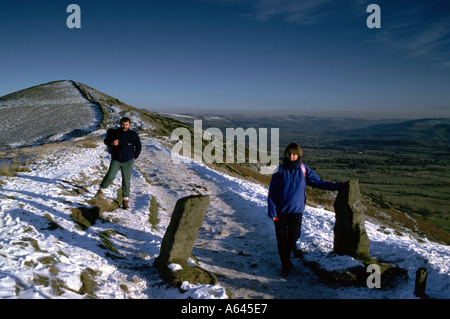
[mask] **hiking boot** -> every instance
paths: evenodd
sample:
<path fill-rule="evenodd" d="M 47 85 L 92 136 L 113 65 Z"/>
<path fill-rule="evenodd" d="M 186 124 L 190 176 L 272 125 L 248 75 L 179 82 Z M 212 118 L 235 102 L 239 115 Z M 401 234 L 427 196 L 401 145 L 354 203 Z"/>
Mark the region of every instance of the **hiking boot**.
<path fill-rule="evenodd" d="M 281 272 L 280 271 L 280 276 L 284 277 L 284 278 L 288 277 L 289 274 L 294 268 L 293 264 L 289 261 L 289 263 L 287 265 L 283 266 Z"/>
<path fill-rule="evenodd" d="M 288 277 L 289 274 L 291 269 L 285 268 L 283 268 L 280 273 L 280 276 L 285 278 Z"/>
<path fill-rule="evenodd" d="M 125 209 L 129 209 L 130 208 L 129 205 L 129 200 L 123 200 L 123 208 Z"/>

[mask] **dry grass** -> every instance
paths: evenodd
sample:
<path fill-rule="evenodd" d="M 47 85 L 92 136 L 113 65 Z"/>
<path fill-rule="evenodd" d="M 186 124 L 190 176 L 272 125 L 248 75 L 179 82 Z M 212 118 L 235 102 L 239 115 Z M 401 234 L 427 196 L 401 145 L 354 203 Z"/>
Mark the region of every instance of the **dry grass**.
<path fill-rule="evenodd" d="M 31 170 L 27 167 L 28 163 L 20 163 L 14 160 L 10 161 L 7 161 L 3 163 L 0 164 L 0 176 L 13 177 L 16 173 L 23 172 L 31 172 Z"/>

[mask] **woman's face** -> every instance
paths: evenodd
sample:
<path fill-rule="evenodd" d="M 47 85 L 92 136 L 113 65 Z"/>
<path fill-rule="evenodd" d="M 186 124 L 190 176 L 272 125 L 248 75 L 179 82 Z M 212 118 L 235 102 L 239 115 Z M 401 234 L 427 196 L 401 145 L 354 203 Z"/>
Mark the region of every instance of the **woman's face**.
<path fill-rule="evenodd" d="M 286 158 L 291 161 L 296 161 L 298 159 L 298 155 L 294 153 L 288 151 L 287 153 L 286 151 Z"/>

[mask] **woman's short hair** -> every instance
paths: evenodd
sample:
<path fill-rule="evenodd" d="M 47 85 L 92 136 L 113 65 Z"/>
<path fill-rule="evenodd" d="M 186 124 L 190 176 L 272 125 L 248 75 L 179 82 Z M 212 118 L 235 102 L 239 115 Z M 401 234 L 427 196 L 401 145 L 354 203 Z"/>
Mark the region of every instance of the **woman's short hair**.
<path fill-rule="evenodd" d="M 285 157 L 286 156 L 288 152 L 289 153 L 297 154 L 299 158 L 302 158 L 303 154 L 303 152 L 299 145 L 295 143 L 290 143 L 286 148 L 284 152 Z"/>

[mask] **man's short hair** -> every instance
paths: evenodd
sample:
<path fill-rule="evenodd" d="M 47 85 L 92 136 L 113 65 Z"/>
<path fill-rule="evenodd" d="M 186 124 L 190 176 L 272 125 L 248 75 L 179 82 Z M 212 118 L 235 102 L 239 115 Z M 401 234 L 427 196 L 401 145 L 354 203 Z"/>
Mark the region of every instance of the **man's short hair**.
<path fill-rule="evenodd" d="M 126 117 L 122 117 L 120 121 L 120 125 L 121 124 L 125 122 L 127 122 L 131 124 L 131 122 L 130 118 Z"/>

